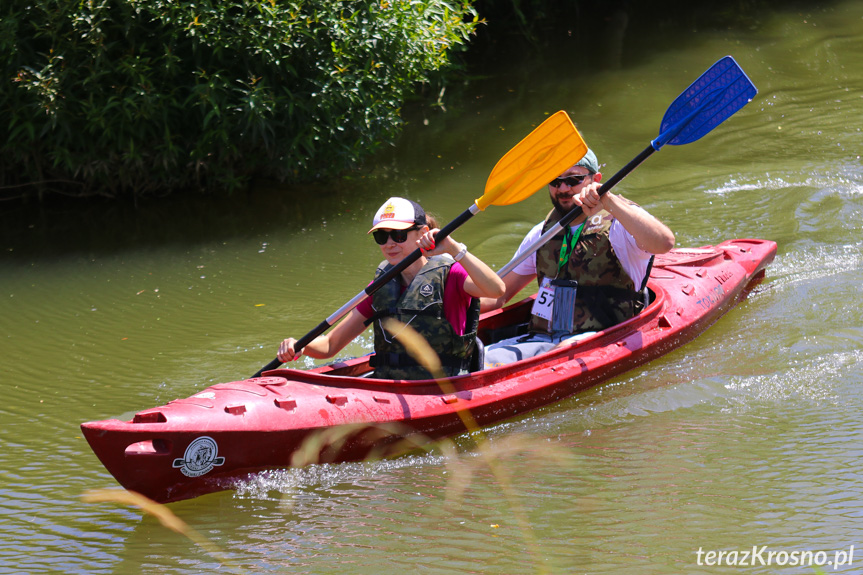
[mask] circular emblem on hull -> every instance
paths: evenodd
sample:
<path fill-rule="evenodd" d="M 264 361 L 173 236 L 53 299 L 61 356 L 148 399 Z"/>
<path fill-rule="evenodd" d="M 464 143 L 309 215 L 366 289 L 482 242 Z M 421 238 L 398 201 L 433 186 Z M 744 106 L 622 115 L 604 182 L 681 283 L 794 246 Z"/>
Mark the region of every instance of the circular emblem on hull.
<path fill-rule="evenodd" d="M 206 436 L 201 436 L 192 441 L 186 449 L 183 458 L 178 458 L 173 461 L 173 468 L 179 468 L 182 473 L 188 477 L 198 477 L 206 474 L 212 470 L 214 466 L 220 466 L 224 464 L 226 458 L 218 456 L 218 447 L 216 441 L 210 437 Z"/>

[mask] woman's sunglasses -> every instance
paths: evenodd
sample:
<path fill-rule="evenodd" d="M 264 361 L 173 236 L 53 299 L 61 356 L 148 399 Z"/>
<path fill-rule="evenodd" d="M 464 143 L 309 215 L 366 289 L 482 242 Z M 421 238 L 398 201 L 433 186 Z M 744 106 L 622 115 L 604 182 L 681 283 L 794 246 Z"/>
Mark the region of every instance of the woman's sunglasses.
<path fill-rule="evenodd" d="M 553 187 L 558 188 L 564 183 L 570 187 L 574 187 L 582 183 L 590 174 L 583 175 L 577 175 L 566 177 L 562 177 L 556 178 L 551 181 L 549 185 Z"/>
<path fill-rule="evenodd" d="M 384 230 L 382 229 L 373 231 L 372 234 L 376 243 L 380 245 L 385 245 L 390 237 L 391 237 L 395 243 L 403 244 L 406 240 L 409 232 L 419 229 L 418 225 L 402 230 Z"/>

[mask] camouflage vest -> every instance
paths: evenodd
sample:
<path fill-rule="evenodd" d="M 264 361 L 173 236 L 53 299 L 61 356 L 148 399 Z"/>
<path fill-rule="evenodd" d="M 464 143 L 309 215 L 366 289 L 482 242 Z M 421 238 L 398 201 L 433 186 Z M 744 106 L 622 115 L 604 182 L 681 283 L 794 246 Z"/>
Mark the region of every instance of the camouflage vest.
<path fill-rule="evenodd" d="M 564 237 L 563 232 L 555 236 L 537 251 L 537 279 L 541 286 L 545 276 L 554 280 L 576 280 L 577 288 L 573 314 L 573 333 L 588 331 L 598 331 L 617 324 L 635 315 L 638 296 L 633 282 L 624 269 L 615 254 L 609 238 L 609 230 L 614 219 L 607 211 L 601 211 L 587 220 L 580 236 L 565 266 L 558 270 L 558 263 Z M 551 333 L 549 321 L 532 314 L 530 325 L 530 332 Z M 547 216 L 542 229 L 542 233 L 548 232 L 562 217 L 553 209 Z"/>
<path fill-rule="evenodd" d="M 373 294 L 372 305 L 375 313 L 365 324 L 374 323 L 374 339 L 375 355 L 371 359 L 371 365 L 375 367 L 375 377 L 385 379 L 404 379 L 408 380 L 432 378 L 433 376 L 414 359 L 394 336 L 382 327 L 382 319 L 390 317 L 409 325 L 425 338 L 440 358 L 444 373 L 449 377 L 467 372 L 468 363 L 474 348 L 479 315 L 479 299 L 473 298 L 467 316 L 465 334 L 459 336 L 445 316 L 443 305 L 444 287 L 454 261 L 448 256 L 433 256 L 421 269 L 403 294 L 400 280 L 397 276 Z M 378 268 L 375 277 L 379 277 L 391 267 L 385 260 Z"/>

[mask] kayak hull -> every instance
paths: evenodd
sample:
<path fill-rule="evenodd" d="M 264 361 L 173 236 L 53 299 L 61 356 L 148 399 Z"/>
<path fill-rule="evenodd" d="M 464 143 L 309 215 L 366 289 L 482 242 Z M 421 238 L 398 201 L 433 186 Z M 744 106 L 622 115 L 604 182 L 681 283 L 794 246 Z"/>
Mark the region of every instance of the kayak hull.
<path fill-rule="evenodd" d="M 282 368 L 264 373 L 264 377 L 216 384 L 189 397 L 137 413 L 130 422 L 113 419 L 83 423 L 81 428 L 94 453 L 122 486 L 159 502 L 170 502 L 230 488 L 253 472 L 315 463 L 351 461 L 392 456 L 434 440 L 502 421 L 572 395 L 665 354 L 695 338 L 740 301 L 761 278 L 776 252 L 776 243 L 766 240 L 742 239 L 696 249 L 678 249 L 656 257 L 648 285 L 654 298 L 638 316 L 611 328 L 536 357 L 442 381 L 390 381 L 358 376 L 369 373 L 368 356 L 306 371 Z M 528 320 L 531 298 L 482 316 L 479 334 L 483 341 L 492 341 L 497 330 Z"/>

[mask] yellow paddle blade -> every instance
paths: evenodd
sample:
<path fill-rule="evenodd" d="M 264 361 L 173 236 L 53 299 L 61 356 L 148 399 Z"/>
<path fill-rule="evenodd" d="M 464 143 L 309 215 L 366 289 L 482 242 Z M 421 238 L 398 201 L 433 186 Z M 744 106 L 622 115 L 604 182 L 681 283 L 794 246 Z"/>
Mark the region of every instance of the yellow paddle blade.
<path fill-rule="evenodd" d="M 500 206 L 520 202 L 533 194 L 580 160 L 587 152 L 587 146 L 565 111 L 559 111 L 547 119 L 501 158 L 492 171 L 487 181 L 484 195 L 474 201 L 481 211 L 492 204 Z"/>

